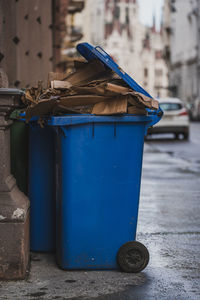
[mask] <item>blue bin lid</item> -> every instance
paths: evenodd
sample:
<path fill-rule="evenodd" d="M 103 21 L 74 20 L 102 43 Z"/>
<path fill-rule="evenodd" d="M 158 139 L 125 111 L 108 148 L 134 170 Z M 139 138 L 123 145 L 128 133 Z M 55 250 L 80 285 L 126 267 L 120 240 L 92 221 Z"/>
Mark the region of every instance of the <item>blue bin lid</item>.
<path fill-rule="evenodd" d="M 124 80 L 134 91 L 141 93 L 146 96 L 152 98 L 152 96 L 147 92 L 134 80 L 125 72 L 120 68 L 117 64 L 100 46 L 94 47 L 88 43 L 79 43 L 77 46 L 77 51 L 88 61 L 92 60 L 93 59 L 97 59 L 101 61 L 101 62 L 120 76 L 120 78 Z"/>

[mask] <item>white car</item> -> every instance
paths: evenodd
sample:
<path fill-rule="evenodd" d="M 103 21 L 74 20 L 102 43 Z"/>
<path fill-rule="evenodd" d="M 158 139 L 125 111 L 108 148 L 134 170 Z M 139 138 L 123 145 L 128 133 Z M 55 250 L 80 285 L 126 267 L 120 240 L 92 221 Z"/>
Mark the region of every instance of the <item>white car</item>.
<path fill-rule="evenodd" d="M 150 128 L 149 132 L 150 134 L 159 133 L 172 133 L 174 134 L 176 139 L 178 139 L 180 134 L 183 135 L 184 140 L 188 140 L 189 136 L 189 118 L 188 113 L 181 100 L 177 98 L 162 98 L 158 99 L 159 103 L 160 106 L 164 113 L 161 120 L 152 128 Z"/>

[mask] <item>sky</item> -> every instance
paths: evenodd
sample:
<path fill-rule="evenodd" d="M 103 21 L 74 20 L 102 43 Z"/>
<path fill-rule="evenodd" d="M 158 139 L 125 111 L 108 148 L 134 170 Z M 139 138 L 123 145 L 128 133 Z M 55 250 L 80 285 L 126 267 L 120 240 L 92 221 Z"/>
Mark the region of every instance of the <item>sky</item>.
<path fill-rule="evenodd" d="M 140 14 L 140 19 L 143 24 L 151 26 L 153 22 L 153 15 L 155 15 L 156 19 L 156 28 L 159 29 L 162 15 L 162 8 L 164 1 L 165 0 L 138 0 L 139 5 L 140 9 L 139 16 Z"/>

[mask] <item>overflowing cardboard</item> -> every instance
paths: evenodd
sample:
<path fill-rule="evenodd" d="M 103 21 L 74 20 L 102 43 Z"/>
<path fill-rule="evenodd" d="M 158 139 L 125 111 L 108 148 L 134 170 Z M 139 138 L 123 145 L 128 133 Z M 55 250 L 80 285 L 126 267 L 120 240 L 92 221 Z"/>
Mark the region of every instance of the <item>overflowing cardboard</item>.
<path fill-rule="evenodd" d="M 92 112 L 92 114 L 101 115 L 108 115 L 123 114 L 127 112 L 127 100 L 126 98 L 122 98 L 122 100 L 120 97 L 115 100 L 106 101 L 104 102 L 100 102 L 94 105 Z"/>
<path fill-rule="evenodd" d="M 72 84 L 67 81 L 62 81 L 55 80 L 51 81 L 51 89 L 68 89 L 72 87 Z"/>
<path fill-rule="evenodd" d="M 106 67 L 98 60 L 93 60 L 89 62 L 76 61 L 74 64 L 75 70 L 72 74 L 50 72 L 48 76 L 47 89 L 42 88 L 42 83 L 40 82 L 37 88 L 30 88 L 26 90 L 25 95 L 22 100 L 27 104 L 26 115 L 27 120 L 30 120 L 32 116 L 37 116 L 41 117 L 50 115 L 91 113 L 97 115 L 135 114 L 143 115 L 147 114 L 146 108 L 157 110 L 158 108 L 158 101 L 155 100 L 133 90 L 115 73 Z"/>

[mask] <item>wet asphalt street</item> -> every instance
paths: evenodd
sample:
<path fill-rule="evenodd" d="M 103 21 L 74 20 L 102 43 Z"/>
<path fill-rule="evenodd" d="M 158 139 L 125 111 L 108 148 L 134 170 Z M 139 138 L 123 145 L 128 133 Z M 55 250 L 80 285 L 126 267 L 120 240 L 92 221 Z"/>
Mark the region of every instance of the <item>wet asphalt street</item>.
<path fill-rule="evenodd" d="M 149 139 L 145 144 L 143 169 L 137 239 L 146 245 L 150 253 L 150 262 L 146 269 L 139 274 L 127 274 L 115 271 L 66 272 L 57 268 L 52 255 L 42 254 L 32 254 L 31 272 L 27 280 L 15 282 L 0 282 L 0 299 L 66 299 L 83 300 L 96 299 L 101 300 L 168 299 L 173 300 L 200 299 L 200 123 L 192 123 L 190 141 L 175 141 L 168 136 L 164 139 L 158 136 L 154 139 Z"/>

